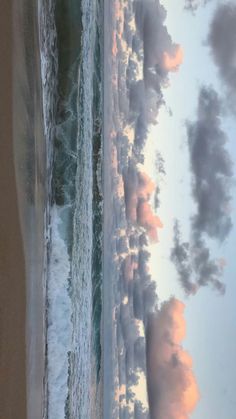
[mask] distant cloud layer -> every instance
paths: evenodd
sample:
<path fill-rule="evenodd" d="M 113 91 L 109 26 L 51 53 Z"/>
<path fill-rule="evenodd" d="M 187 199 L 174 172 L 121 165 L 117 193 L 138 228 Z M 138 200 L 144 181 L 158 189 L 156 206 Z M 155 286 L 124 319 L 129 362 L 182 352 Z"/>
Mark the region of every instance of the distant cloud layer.
<path fill-rule="evenodd" d="M 202 87 L 199 94 L 198 111 L 196 121 L 188 124 L 187 130 L 191 172 L 192 172 L 192 190 L 193 198 L 196 204 L 196 211 L 191 220 L 191 227 L 190 242 L 181 242 L 181 236 L 178 221 L 174 227 L 174 246 L 171 252 L 171 259 L 175 265 L 182 285 L 187 294 L 194 294 L 200 286 L 211 285 L 223 294 L 225 287 L 221 281 L 222 271 L 222 265 L 217 261 L 211 259 L 210 251 L 206 244 L 205 236 L 221 242 L 228 236 L 232 226 L 232 221 L 230 213 L 231 193 L 232 178 L 233 174 L 231 158 L 226 148 L 227 138 L 221 127 L 221 102 L 216 92 L 210 87 Z"/>
<path fill-rule="evenodd" d="M 190 414 L 194 409 L 199 398 L 199 392 L 195 377 L 192 370 L 192 360 L 190 356 L 182 347 L 182 341 L 185 337 L 184 304 L 178 300 L 174 298 L 162 304 L 160 312 L 150 315 L 147 330 L 147 378 L 150 414 L 150 419 L 188 419 Z"/>
<path fill-rule="evenodd" d="M 228 91 L 230 94 L 227 99 L 233 106 L 235 112 L 236 110 L 236 64 L 235 60 L 236 48 L 236 39 L 235 35 L 236 21 L 236 6 L 235 2 L 229 2 L 225 4 L 222 4 L 217 8 L 210 26 L 208 41 L 214 61 L 219 71 L 219 73 L 226 86 Z"/>
<path fill-rule="evenodd" d="M 164 102 L 163 89 L 169 84 L 169 73 L 177 70 L 183 59 L 183 49 L 173 42 L 165 24 L 166 12 L 159 0 L 138 0 L 133 2 L 117 2 L 116 11 L 116 29 L 113 34 L 113 55 L 114 71 L 113 84 L 114 126 L 111 131 L 112 153 L 112 166 L 115 180 L 114 197 L 114 242 L 110 244 L 114 249 L 114 275 L 117 275 L 114 316 L 114 337 L 117 341 L 118 354 L 116 392 L 116 404 L 121 418 L 144 419 L 173 419 L 188 418 L 190 411 L 194 408 L 197 398 L 197 388 L 191 367 L 191 359 L 180 345 L 184 334 L 183 305 L 176 300 L 172 300 L 158 310 L 157 282 L 153 280 L 149 269 L 150 255 L 148 245 L 158 240 L 158 230 L 163 226 L 156 212 L 159 206 L 160 182 L 156 185 L 145 172 L 144 153 L 150 125 L 157 123 L 159 111 Z M 151 415 L 147 406 L 135 396 L 134 388 L 142 374 L 147 375 Z M 158 181 L 165 175 L 164 161 L 159 153 L 156 157 L 156 169 Z M 173 402 L 176 408 L 174 413 Z"/>

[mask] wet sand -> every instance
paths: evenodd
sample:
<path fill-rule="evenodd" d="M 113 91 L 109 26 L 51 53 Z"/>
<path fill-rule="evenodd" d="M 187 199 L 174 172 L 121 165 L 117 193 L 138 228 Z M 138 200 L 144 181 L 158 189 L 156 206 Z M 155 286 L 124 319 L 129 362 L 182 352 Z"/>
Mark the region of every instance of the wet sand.
<path fill-rule="evenodd" d="M 45 230 L 45 209 L 47 196 L 46 159 L 46 147 L 43 129 L 43 118 L 41 90 L 40 65 L 38 30 L 37 0 L 14 0 L 13 27 L 14 40 L 13 53 L 13 121 L 14 153 L 19 210 L 25 258 L 26 284 L 26 371 L 27 415 L 28 419 L 42 419 L 44 404 L 45 341 L 45 282 L 44 268 L 45 242 L 44 238 Z"/>
<path fill-rule="evenodd" d="M 17 205 L 17 195 L 15 183 L 13 149 L 12 93 L 12 0 L 0 0 L 0 93 L 0 190 L 0 309 L 0 419 L 26 419 L 26 357 L 25 334 L 26 288 L 25 271 L 22 240 Z"/>

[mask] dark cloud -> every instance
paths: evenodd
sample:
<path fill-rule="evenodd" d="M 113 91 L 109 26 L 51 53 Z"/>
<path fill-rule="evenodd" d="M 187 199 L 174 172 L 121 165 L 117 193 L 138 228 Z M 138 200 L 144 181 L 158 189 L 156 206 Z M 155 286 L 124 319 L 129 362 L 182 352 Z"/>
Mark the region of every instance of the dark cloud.
<path fill-rule="evenodd" d="M 158 174 L 164 176 L 166 175 L 165 166 L 165 162 L 160 152 L 157 152 L 156 155 L 155 166 Z"/>
<path fill-rule="evenodd" d="M 137 263 L 136 262 L 136 256 L 131 254 L 128 254 L 124 260 L 121 267 L 123 274 L 123 278 L 125 282 L 133 280 L 134 275 L 134 271 L 136 268 Z"/>
<path fill-rule="evenodd" d="M 158 0 L 153 0 L 151 1 L 137 1 L 135 5 L 136 7 L 136 22 L 142 41 L 143 39 L 144 61 L 144 79 L 147 86 L 154 88 L 155 91 L 160 92 L 160 88 L 162 81 L 167 75 L 167 71 L 163 63 L 163 56 L 164 52 L 174 53 L 177 45 L 173 43 L 171 38 L 164 23 L 166 16 L 166 10 L 160 3 Z"/>
<path fill-rule="evenodd" d="M 160 194 L 161 190 L 159 186 L 160 185 L 156 186 L 156 189 L 154 195 L 154 206 L 155 210 L 159 210 L 158 209 L 160 206 Z"/>
<path fill-rule="evenodd" d="M 133 419 L 150 419 L 150 417 L 149 412 L 145 409 L 140 401 L 136 401 L 134 407 L 134 415 Z"/>
<path fill-rule="evenodd" d="M 181 343 L 185 336 L 185 324 L 183 314 L 184 308 L 184 304 L 174 298 L 162 304 L 161 310 L 149 316 L 147 331 L 147 382 L 149 403 L 150 415 L 150 419 L 165 419 L 188 418 L 190 414 L 194 409 L 199 397 L 198 389 L 192 369 L 192 361 L 190 356 L 183 348 Z"/>
<path fill-rule="evenodd" d="M 145 233 L 142 233 L 139 237 L 139 245 L 141 248 L 147 246 L 148 244 L 148 239 Z"/>
<path fill-rule="evenodd" d="M 184 290 L 187 295 L 195 294 L 200 287 L 210 285 L 222 294 L 225 292 L 225 287 L 221 279 L 223 274 L 223 270 L 219 261 L 211 259 L 210 251 L 201 237 L 198 233 L 192 233 L 191 243 L 182 241 L 178 223 L 176 220 L 174 227 L 174 246 L 171 251 L 171 259 L 177 270 L 180 282 Z"/>
<path fill-rule="evenodd" d="M 228 2 L 228 3 L 220 5 L 216 10 L 213 20 L 211 24 L 208 38 L 208 42 L 211 48 L 212 55 L 219 70 L 220 75 L 228 88 L 229 89 L 231 98 L 233 97 L 234 103 L 236 100 L 236 64 L 235 60 L 236 48 L 236 33 L 235 29 L 236 25 L 236 4 L 232 2 Z"/>
<path fill-rule="evenodd" d="M 116 249 L 117 253 L 127 253 L 128 251 L 128 244 L 127 237 L 125 236 L 121 236 L 116 239 Z"/>
<path fill-rule="evenodd" d="M 123 339 L 126 350 L 126 352 L 129 348 L 133 348 L 134 344 L 134 343 L 137 339 L 139 335 L 138 327 L 137 326 L 134 318 L 130 312 L 130 309 L 129 304 L 121 304 L 120 311 L 120 325 Z M 133 355 L 132 357 L 132 369 L 133 367 Z M 131 366 L 130 362 L 129 361 L 129 366 Z"/>
<path fill-rule="evenodd" d="M 148 270 L 148 264 L 150 256 L 149 252 L 148 251 L 144 249 L 140 249 L 138 253 L 138 270 L 140 278 L 144 278 L 148 276 L 149 275 Z"/>
<path fill-rule="evenodd" d="M 175 71 L 181 62 L 182 56 L 177 57 L 180 50 L 179 46 L 173 42 L 164 23 L 166 16 L 166 9 L 160 4 L 159 0 L 153 0 L 147 1 L 139 0 L 134 3 L 135 17 L 138 33 L 133 37 L 132 44 L 132 48 L 137 54 L 143 66 L 143 79 L 135 82 L 134 80 L 135 66 L 131 60 L 128 71 L 130 94 L 130 107 L 135 124 L 135 144 L 138 149 L 143 148 L 146 140 L 149 124 L 155 124 L 160 107 L 164 104 L 164 100 L 162 90 L 168 79 L 168 75 L 169 71 Z"/>
<path fill-rule="evenodd" d="M 193 123 L 188 123 L 188 141 L 192 174 L 192 184 L 193 196 L 197 206 L 197 212 L 193 220 L 193 229 L 202 233 L 207 233 L 210 237 L 222 240 L 227 236 L 232 226 L 231 217 L 228 210 L 231 199 L 230 189 L 231 183 L 231 178 L 233 174 L 231 157 L 225 147 L 227 138 L 221 127 L 221 102 L 216 92 L 211 87 L 203 87 L 200 92 L 199 97 L 197 120 Z"/>
<path fill-rule="evenodd" d="M 147 285 L 143 291 L 144 312 L 144 322 L 146 325 L 146 320 L 150 312 L 155 311 L 158 302 L 157 293 L 157 286 L 155 281 L 150 281 Z"/>
<path fill-rule="evenodd" d="M 158 237 L 157 232 L 158 228 L 162 228 L 162 224 L 158 216 L 154 212 L 150 203 L 149 202 L 151 196 L 155 190 L 155 184 L 147 174 L 138 170 L 134 162 L 130 161 L 130 163 L 126 171 L 125 169 L 123 175 L 124 183 L 125 199 L 125 203 L 126 215 L 128 220 L 133 223 L 137 223 L 146 230 L 147 235 L 151 241 L 157 241 Z"/>
<path fill-rule="evenodd" d="M 156 186 L 155 192 L 154 195 L 154 205 L 156 211 L 159 208 L 160 204 L 160 191 L 161 191 L 160 187 L 160 183 L 164 176 L 165 178 L 166 174 L 165 167 L 165 162 L 160 152 L 157 152 L 156 154 L 156 158 L 155 165 L 158 176 L 158 182 L 159 182 Z"/>
<path fill-rule="evenodd" d="M 141 60 L 143 56 L 143 46 L 142 41 L 138 35 L 139 34 L 135 33 L 132 40 L 132 51 L 136 53 L 138 59 Z"/>
<path fill-rule="evenodd" d="M 193 269 L 191 265 L 191 260 L 189 248 L 190 246 L 188 242 L 181 242 L 180 230 L 177 220 L 174 225 L 174 246 L 171 251 L 171 259 L 175 266 L 182 286 L 186 294 L 193 294 L 197 291 L 197 287 L 192 277 L 193 275 Z"/>
<path fill-rule="evenodd" d="M 158 300 L 157 292 L 156 281 L 153 281 L 149 273 L 148 266 L 150 255 L 149 253 L 142 250 L 139 251 L 138 262 L 137 277 L 135 278 L 133 292 L 133 308 L 135 317 L 142 320 L 145 326 L 146 326 L 148 316 L 151 312 L 155 311 L 157 306 Z"/>
<path fill-rule="evenodd" d="M 126 406 L 122 407 L 121 407 L 119 411 L 119 417 L 122 419 L 133 419 L 133 413 L 131 412 L 130 411 L 128 407 Z"/>
<path fill-rule="evenodd" d="M 146 371 L 146 344 L 145 339 L 143 336 L 139 336 L 135 342 L 134 347 L 134 355 L 135 367 L 144 371 L 145 373 Z"/>
<path fill-rule="evenodd" d="M 140 287 L 140 283 L 137 281 L 135 281 L 134 284 L 133 302 L 133 306 L 134 314 L 135 318 L 142 320 L 144 319 L 144 306 L 142 288 Z"/>
<path fill-rule="evenodd" d="M 138 247 L 139 243 L 139 236 L 138 238 L 137 234 L 134 234 L 134 233 L 130 235 L 129 240 L 129 247 L 132 249 L 136 249 Z"/>
<path fill-rule="evenodd" d="M 218 291 L 223 294 L 225 291 L 225 285 L 222 283 L 221 278 L 223 274 L 223 269 L 221 264 L 216 260 L 212 260 L 211 257 L 209 248 L 205 245 L 204 241 L 201 237 L 197 236 L 194 239 L 194 243 L 191 248 L 193 256 L 193 267 L 197 275 L 197 282 L 199 286 L 205 286 L 210 284 Z"/>
<path fill-rule="evenodd" d="M 133 222 L 136 222 L 137 216 L 137 212 L 138 190 L 138 172 L 136 166 L 133 162 L 130 162 L 126 171 L 125 170 L 123 176 L 124 182 L 125 202 L 125 206 L 127 219 Z"/>
<path fill-rule="evenodd" d="M 192 11 L 190 12 L 195 12 L 200 6 L 204 6 L 212 0 L 185 0 L 185 4 L 184 6 L 185 10 Z"/>
<path fill-rule="evenodd" d="M 232 178 L 233 174 L 231 158 L 226 148 L 227 137 L 221 127 L 221 118 L 222 106 L 221 101 L 216 92 L 210 87 L 202 87 L 199 96 L 197 120 L 187 125 L 188 142 L 190 157 L 190 164 L 192 175 L 192 192 L 196 207 L 196 212 L 191 219 L 189 242 L 182 242 L 178 222 L 174 226 L 174 246 L 171 251 L 171 260 L 175 265 L 183 288 L 187 294 L 194 294 L 202 286 L 210 285 L 221 293 L 225 292 L 225 287 L 222 282 L 223 268 L 220 263 L 212 258 L 206 242 L 207 237 L 221 242 L 228 236 L 232 226 L 230 211 Z"/>
<path fill-rule="evenodd" d="M 118 132 L 116 136 L 116 147 L 117 151 L 118 169 L 118 173 L 122 175 L 122 171 L 126 169 L 128 165 L 129 157 L 128 159 L 129 149 L 129 141 L 127 137 L 119 132 Z"/>
<path fill-rule="evenodd" d="M 120 270 L 120 275 L 119 286 L 123 297 L 127 296 L 129 300 L 129 304 L 121 307 L 121 323 L 123 323 L 124 311 L 126 312 L 125 320 L 132 317 L 142 320 L 144 324 L 146 324 L 146 320 L 150 312 L 155 311 L 158 299 L 157 298 L 156 282 L 153 281 L 149 273 L 148 265 L 150 257 L 149 253 L 144 247 L 136 250 L 137 254 L 127 254 L 126 258 L 122 262 Z M 126 332 L 124 336 L 128 336 Z"/>

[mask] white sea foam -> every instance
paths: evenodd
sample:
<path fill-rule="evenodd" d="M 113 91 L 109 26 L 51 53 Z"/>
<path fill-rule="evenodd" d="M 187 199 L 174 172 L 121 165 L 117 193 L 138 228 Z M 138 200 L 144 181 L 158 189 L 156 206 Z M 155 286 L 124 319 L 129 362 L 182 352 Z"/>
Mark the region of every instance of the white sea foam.
<path fill-rule="evenodd" d="M 70 277 L 70 263 L 66 244 L 62 238 L 59 231 L 61 221 L 58 208 L 54 206 L 51 212 L 51 249 L 49 265 L 48 286 L 47 301 L 48 299 L 48 324 L 47 337 L 48 351 L 47 356 L 48 366 L 48 417 L 51 419 L 64 419 L 65 415 L 65 405 L 68 392 L 68 387 L 67 383 L 68 377 L 68 353 L 71 348 L 72 332 L 71 313 L 71 301 L 68 292 L 68 280 Z"/>
<path fill-rule="evenodd" d="M 60 254 L 59 247 L 61 247 L 63 257 L 58 265 L 64 265 L 64 271 L 67 276 L 68 264 L 68 258 L 65 245 L 61 238 L 57 244 L 58 235 L 57 224 L 59 220 L 56 221 L 56 208 L 51 212 L 50 204 L 51 198 L 52 162 L 53 152 L 53 137 L 55 122 L 55 105 L 58 64 L 56 49 L 56 30 L 54 16 L 55 0 L 38 0 L 38 20 L 41 68 L 42 93 L 44 128 L 44 133 L 46 142 L 47 176 L 47 190 L 48 198 L 45 211 L 45 275 L 43 279 L 44 283 L 45 303 L 45 312 L 48 304 L 48 319 L 46 319 L 44 335 L 45 341 L 45 381 L 43 390 L 44 402 L 42 415 L 44 419 L 55 419 L 64 418 L 64 407 L 61 401 L 65 395 L 66 391 L 65 386 L 65 373 L 60 382 L 60 386 L 62 395 L 59 399 L 60 403 L 57 402 L 58 394 L 57 390 L 54 394 L 54 389 L 57 383 L 56 374 L 59 373 L 60 358 L 59 353 L 64 352 L 62 369 L 66 370 L 65 360 L 66 346 L 63 351 L 63 345 L 62 340 L 57 349 L 56 336 L 59 325 L 60 310 L 64 307 L 62 303 L 63 298 L 59 298 L 60 304 L 57 308 L 53 295 L 53 291 L 56 281 L 56 271 L 59 267 L 54 266 L 52 261 L 56 254 Z M 53 244 L 52 255 L 47 251 L 50 234 L 50 230 L 49 221 L 52 217 L 52 234 Z M 62 277 L 60 272 L 58 292 L 64 293 Z M 51 326 L 47 331 L 47 320 L 50 320 Z M 53 414 L 50 418 L 48 408 Z M 56 321 L 52 320 L 55 314 Z M 54 405 L 57 406 L 54 413 Z M 48 348 L 48 353 L 46 349 L 46 343 Z M 48 261 L 51 255 L 51 262 Z"/>

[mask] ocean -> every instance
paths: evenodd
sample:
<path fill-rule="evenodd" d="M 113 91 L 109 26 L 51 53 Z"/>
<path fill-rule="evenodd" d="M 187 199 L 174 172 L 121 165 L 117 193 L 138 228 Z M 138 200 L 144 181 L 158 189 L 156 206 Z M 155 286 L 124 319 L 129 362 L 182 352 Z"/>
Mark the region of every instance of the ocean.
<path fill-rule="evenodd" d="M 73 418 L 98 417 L 100 409 L 101 351 L 100 326 L 101 320 L 101 296 L 102 208 L 101 162 L 102 144 L 102 98 L 101 75 L 102 35 L 101 18 L 102 7 L 99 1 L 84 0 L 80 2 L 74 1 L 41 2 L 39 10 L 43 94 L 44 128 L 47 147 L 48 187 L 47 226 L 46 331 L 46 378 L 44 416 L 50 418 Z"/>

